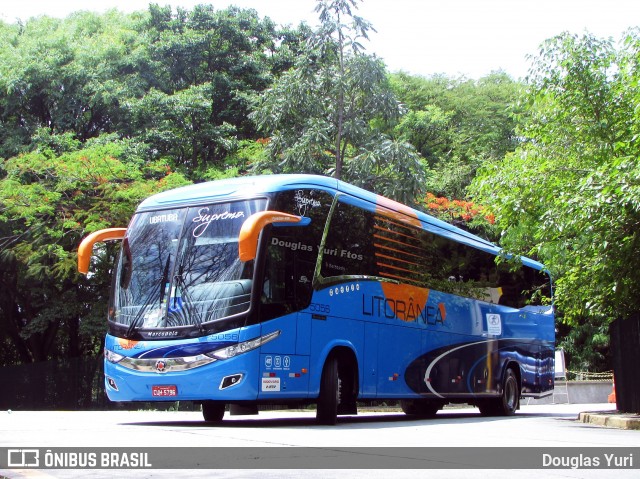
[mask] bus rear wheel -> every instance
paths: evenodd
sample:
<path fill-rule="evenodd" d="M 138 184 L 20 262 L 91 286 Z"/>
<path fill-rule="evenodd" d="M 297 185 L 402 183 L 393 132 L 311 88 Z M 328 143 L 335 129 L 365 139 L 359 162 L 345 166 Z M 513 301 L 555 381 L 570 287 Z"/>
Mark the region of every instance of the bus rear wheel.
<path fill-rule="evenodd" d="M 225 403 L 218 401 L 202 401 L 202 411 L 205 422 L 221 422 L 223 418 L 225 411 Z"/>
<path fill-rule="evenodd" d="M 508 368 L 505 372 L 502 385 L 502 391 L 500 397 L 490 400 L 486 400 L 478 405 L 481 413 L 486 416 L 510 416 L 514 415 L 519 407 L 520 393 L 520 389 L 517 377 L 512 368 Z"/>

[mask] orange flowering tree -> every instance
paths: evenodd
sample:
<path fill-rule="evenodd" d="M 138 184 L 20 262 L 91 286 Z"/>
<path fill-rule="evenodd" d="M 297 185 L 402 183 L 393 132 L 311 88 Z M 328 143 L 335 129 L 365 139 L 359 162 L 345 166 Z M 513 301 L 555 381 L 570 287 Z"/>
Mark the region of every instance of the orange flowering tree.
<path fill-rule="evenodd" d="M 421 205 L 427 213 L 441 220 L 469 229 L 488 231 L 495 222 L 495 217 L 485 206 L 468 201 L 455 199 L 451 200 L 445 197 L 437 197 L 432 193 L 427 193 L 421 203 Z"/>

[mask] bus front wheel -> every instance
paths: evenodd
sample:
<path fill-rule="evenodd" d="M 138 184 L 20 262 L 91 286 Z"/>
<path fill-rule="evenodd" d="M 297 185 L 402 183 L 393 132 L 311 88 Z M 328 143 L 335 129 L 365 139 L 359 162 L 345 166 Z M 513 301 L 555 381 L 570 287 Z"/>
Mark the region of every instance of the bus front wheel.
<path fill-rule="evenodd" d="M 202 411 L 205 422 L 221 422 L 223 418 L 225 411 L 225 403 L 217 401 L 202 401 Z"/>
<path fill-rule="evenodd" d="M 318 397 L 316 418 L 318 423 L 324 425 L 335 425 L 337 421 L 338 406 L 340 402 L 340 379 L 338 369 L 338 359 L 334 356 L 328 359 L 324 366 L 321 379 L 319 397 Z"/>

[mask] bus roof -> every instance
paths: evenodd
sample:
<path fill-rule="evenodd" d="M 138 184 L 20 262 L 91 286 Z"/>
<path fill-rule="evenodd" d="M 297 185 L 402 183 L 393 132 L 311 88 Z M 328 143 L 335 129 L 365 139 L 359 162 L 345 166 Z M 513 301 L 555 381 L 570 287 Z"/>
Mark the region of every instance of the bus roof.
<path fill-rule="evenodd" d="M 300 188 L 318 188 L 336 192 L 341 192 L 369 203 L 404 215 L 420 222 L 422 227 L 442 236 L 446 236 L 497 255 L 501 251 L 498 246 L 476 235 L 410 207 L 334 178 L 316 175 L 300 174 L 281 174 L 279 175 L 247 176 L 194 184 L 153 195 L 143 201 L 138 207 L 138 211 L 156 210 L 210 201 L 245 199 L 276 192 Z M 542 264 L 529 258 L 521 257 L 523 264 L 538 270 L 545 269 Z"/>

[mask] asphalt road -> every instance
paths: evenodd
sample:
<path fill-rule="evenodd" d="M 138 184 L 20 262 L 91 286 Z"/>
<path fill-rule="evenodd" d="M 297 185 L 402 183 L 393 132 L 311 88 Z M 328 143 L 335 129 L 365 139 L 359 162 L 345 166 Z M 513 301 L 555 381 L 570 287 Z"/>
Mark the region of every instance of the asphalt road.
<path fill-rule="evenodd" d="M 118 411 L 100 412 L 86 411 L 32 412 L 24 411 L 0 411 L 0 453 L 37 448 L 54 451 L 93 448 L 99 453 L 102 449 L 125 448 L 159 448 L 175 455 L 171 448 L 182 447 L 194 451 L 217 451 L 221 447 L 246 448 L 258 466 L 265 465 L 270 469 L 194 469 L 189 471 L 169 469 L 68 469 L 0 468 L 0 476 L 12 478 L 147 477 L 306 477 L 363 477 L 369 479 L 377 477 L 451 477 L 480 478 L 513 477 L 515 470 L 459 469 L 407 469 L 391 470 L 374 466 L 370 468 L 358 462 L 358 469 L 336 470 L 334 464 L 326 463 L 327 469 L 292 469 L 290 461 L 285 469 L 274 468 L 263 455 L 267 447 L 279 452 L 300 448 L 320 448 L 324 450 L 359 447 L 390 449 L 382 452 L 393 460 L 415 448 L 452 453 L 454 462 L 474 451 L 463 449 L 483 447 L 490 454 L 512 453 L 514 447 L 532 451 L 542 448 L 570 448 L 571 453 L 592 457 L 612 448 L 636 448 L 629 458 L 629 450 L 625 450 L 625 464 L 613 469 L 592 469 L 581 462 L 577 468 L 518 469 L 515 475 L 520 479 L 545 477 L 554 478 L 640 477 L 640 432 L 600 427 L 577 422 L 579 412 L 613 409 L 611 404 L 592 405 L 524 405 L 516 416 L 507 418 L 488 418 L 480 416 L 477 409 L 444 409 L 434 419 L 418 420 L 397 412 L 364 412 L 356 416 L 339 418 L 338 426 L 317 426 L 313 412 L 292 411 L 262 412 L 257 416 L 227 416 L 221 425 L 211 425 L 204 422 L 200 412 Z M 372 449 L 377 455 L 381 450 Z"/>

